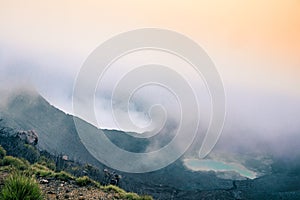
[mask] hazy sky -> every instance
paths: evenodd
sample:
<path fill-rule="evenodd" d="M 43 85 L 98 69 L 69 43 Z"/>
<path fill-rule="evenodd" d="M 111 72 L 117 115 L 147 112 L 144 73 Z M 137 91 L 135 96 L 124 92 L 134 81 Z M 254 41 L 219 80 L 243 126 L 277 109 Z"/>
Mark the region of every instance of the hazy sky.
<path fill-rule="evenodd" d="M 1 28 L 0 37 L 2 58 L 9 59 L 15 55 L 21 54 L 24 59 L 41 69 L 55 73 L 67 73 L 76 74 L 84 60 L 95 47 L 107 39 L 121 32 L 144 27 L 154 27 L 170 29 L 189 36 L 203 47 L 215 62 L 225 82 L 229 84 L 241 84 L 299 94 L 298 85 L 300 71 L 299 67 L 300 37 L 300 2 L 296 0 L 280 1 L 273 0 L 244 2 L 238 1 L 144 1 L 48 1 L 2 1 L 0 9 L 0 22 Z"/>
<path fill-rule="evenodd" d="M 50 102 L 66 112 L 72 112 L 71 101 L 73 83 L 81 66 L 89 54 L 100 44 L 116 34 L 138 28 L 153 27 L 169 29 L 187 35 L 203 47 L 214 62 L 222 78 L 228 99 L 228 118 L 229 124 L 225 128 L 231 129 L 233 123 L 239 120 L 239 126 L 250 127 L 256 126 L 258 130 L 274 134 L 289 127 L 298 130 L 300 87 L 300 1 L 296 0 L 234 1 L 170 1 L 142 1 L 138 0 L 126 1 L 103 1 L 95 0 L 79 1 L 73 0 L 47 1 L 27 0 L 29 1 L 0 0 L 0 79 L 2 83 L 30 81 Z M 109 119 L 103 127 L 111 127 Z M 276 115 L 279 111 L 285 119 Z"/>

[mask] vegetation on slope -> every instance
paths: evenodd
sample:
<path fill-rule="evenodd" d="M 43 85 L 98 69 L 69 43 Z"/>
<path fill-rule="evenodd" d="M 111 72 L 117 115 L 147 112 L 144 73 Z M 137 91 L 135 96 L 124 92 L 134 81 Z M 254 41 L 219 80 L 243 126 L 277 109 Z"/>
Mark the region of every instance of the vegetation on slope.
<path fill-rule="evenodd" d="M 69 184 L 71 188 L 85 187 L 96 192 L 109 193 L 108 198 L 120 199 L 141 200 L 151 200 L 152 197 L 145 195 L 146 196 L 141 196 L 135 193 L 127 192 L 116 186 L 109 185 L 107 186 L 101 185 L 101 181 L 92 179 L 91 177 L 81 174 L 92 174 L 95 178 L 101 172 L 91 165 L 84 165 L 63 159 L 61 155 L 55 156 L 44 151 L 40 151 L 33 145 L 26 144 L 26 143 L 18 138 L 7 133 L 7 129 L 0 129 L 0 183 L 1 199 L 6 200 L 17 200 L 22 199 L 30 200 L 32 199 L 37 200 L 45 198 L 45 191 L 40 189 L 48 188 L 41 185 L 50 182 L 50 181 L 60 183 L 59 185 Z M 3 187 L 1 189 L 1 178 L 5 179 Z M 67 198 L 68 194 L 63 197 Z"/>

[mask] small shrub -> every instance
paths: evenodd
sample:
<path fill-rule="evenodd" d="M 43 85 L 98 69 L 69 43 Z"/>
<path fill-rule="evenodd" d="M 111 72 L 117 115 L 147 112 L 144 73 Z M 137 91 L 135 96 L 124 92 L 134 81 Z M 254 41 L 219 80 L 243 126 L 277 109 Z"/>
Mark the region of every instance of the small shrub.
<path fill-rule="evenodd" d="M 76 177 L 75 181 L 77 185 L 82 186 L 86 186 L 92 183 L 91 179 L 89 177 L 85 176 L 77 178 Z"/>
<path fill-rule="evenodd" d="M 55 176 L 55 173 L 53 171 L 47 170 L 38 170 L 40 169 L 36 170 L 35 169 L 34 173 L 36 176 L 36 177 L 51 178 Z"/>
<path fill-rule="evenodd" d="M 141 196 L 138 195 L 138 194 L 131 192 L 127 192 L 122 194 L 119 196 L 123 199 L 132 200 L 153 200 L 153 198 L 152 197 L 147 195 Z"/>
<path fill-rule="evenodd" d="M 135 194 L 137 193 L 128 192 L 128 193 L 121 194 L 121 198 L 122 198 L 130 200 L 136 200 L 140 199 L 139 195 Z"/>
<path fill-rule="evenodd" d="M 10 176 L 9 176 L 5 182 L 5 184 L 0 195 L 2 200 L 42 200 L 43 198 L 42 193 L 39 187 L 39 186 L 34 179 L 18 174 L 15 174 Z"/>
<path fill-rule="evenodd" d="M 54 172 L 46 167 L 46 166 L 41 165 L 37 163 L 33 164 L 31 167 L 31 171 L 30 169 L 31 174 L 37 175 L 35 176 L 37 177 L 45 177 L 50 178 L 54 177 Z"/>
<path fill-rule="evenodd" d="M 62 172 L 55 173 L 55 178 L 56 178 L 63 181 L 73 180 L 75 178 L 73 176 L 68 173 L 64 171 L 60 171 Z"/>
<path fill-rule="evenodd" d="M 3 159 L 6 155 L 6 151 L 0 144 L 0 159 Z"/>
<path fill-rule="evenodd" d="M 45 170 L 50 170 L 47 166 L 40 164 L 36 163 L 32 165 L 33 170 L 34 169 Z"/>
<path fill-rule="evenodd" d="M 20 170 L 24 170 L 28 168 L 29 167 L 27 162 L 23 162 L 21 159 L 10 156 L 5 156 L 2 161 L 1 165 L 4 166 L 12 166 Z"/>
<path fill-rule="evenodd" d="M 109 186 L 104 186 L 100 188 L 106 192 L 111 192 L 115 193 L 115 197 L 118 198 L 130 200 L 153 200 L 153 198 L 152 197 L 147 195 L 141 196 L 138 195 L 138 194 L 131 192 L 127 192 L 120 188 L 116 186 L 112 185 L 107 185 Z"/>
<path fill-rule="evenodd" d="M 112 185 L 107 185 L 109 186 L 103 186 L 102 189 L 107 192 L 124 193 L 126 192 L 122 189 L 116 186 Z"/>

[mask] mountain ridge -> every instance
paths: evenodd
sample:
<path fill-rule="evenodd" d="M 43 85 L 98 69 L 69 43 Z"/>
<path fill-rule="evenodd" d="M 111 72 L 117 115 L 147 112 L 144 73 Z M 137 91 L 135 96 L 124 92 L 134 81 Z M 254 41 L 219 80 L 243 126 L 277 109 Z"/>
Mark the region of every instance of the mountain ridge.
<path fill-rule="evenodd" d="M 295 193 L 295 198 L 298 194 L 297 187 L 290 185 L 284 185 L 290 178 L 290 183 L 294 184 L 299 183 L 300 188 L 299 174 L 294 177 L 292 177 L 283 171 L 252 180 L 236 181 L 237 189 L 233 189 L 233 180 L 229 180 L 217 178 L 215 172 L 198 172 L 187 169 L 179 158 L 179 160 L 161 170 L 142 174 L 121 173 L 124 177 L 123 181 L 125 190 L 140 193 L 139 189 L 157 199 L 198 199 L 202 196 L 212 195 L 221 196 L 226 193 L 228 199 L 235 199 L 234 193 L 240 191 L 248 199 L 266 198 L 273 194 L 272 199 L 280 199 L 282 196 L 290 198 Z M 87 150 L 81 142 L 75 127 L 72 115 L 67 114 L 53 106 L 37 93 L 26 92 L 15 92 L 6 100 L 5 105 L 1 104 L 0 109 L 0 117 L 8 127 L 12 127 L 18 130 L 35 130 L 39 136 L 39 148 L 48 150 L 51 154 L 62 154 L 67 155 L 71 159 L 96 166 L 101 170 L 107 167 L 95 159 Z M 127 140 L 129 135 L 121 131 L 111 130 L 103 130 L 110 140 L 118 145 L 122 148 L 132 151 L 141 152 L 146 148 L 147 142 L 141 143 L 134 141 Z M 86 127 L 95 130 L 98 129 L 82 120 Z M 279 169 L 283 165 L 279 163 L 275 167 Z M 295 172 L 300 169 L 295 165 Z M 278 181 L 275 183 L 270 183 L 274 181 Z"/>

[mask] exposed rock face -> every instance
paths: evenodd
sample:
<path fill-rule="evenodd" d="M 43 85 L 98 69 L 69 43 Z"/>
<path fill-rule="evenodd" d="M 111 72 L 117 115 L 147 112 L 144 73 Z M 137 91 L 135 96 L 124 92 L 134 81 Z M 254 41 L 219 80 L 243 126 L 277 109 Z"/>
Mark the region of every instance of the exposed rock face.
<path fill-rule="evenodd" d="M 28 144 L 37 145 L 38 141 L 38 137 L 37 133 L 33 130 L 30 130 L 26 131 L 19 131 L 17 134 L 17 135 L 20 139 L 24 141 Z"/>

